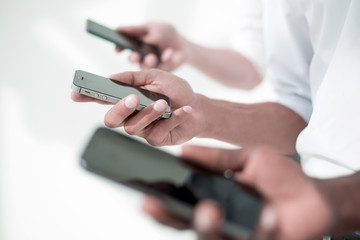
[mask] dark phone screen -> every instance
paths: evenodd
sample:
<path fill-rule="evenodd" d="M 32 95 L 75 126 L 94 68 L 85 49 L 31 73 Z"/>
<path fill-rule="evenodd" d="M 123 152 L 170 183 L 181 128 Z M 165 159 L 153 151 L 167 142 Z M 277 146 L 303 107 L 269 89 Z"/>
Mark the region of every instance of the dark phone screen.
<path fill-rule="evenodd" d="M 191 208 L 199 201 L 205 199 L 211 199 L 215 201 L 223 208 L 226 220 L 238 226 L 251 232 L 255 225 L 259 214 L 261 210 L 261 202 L 241 189 L 237 183 L 224 177 L 205 171 L 196 171 L 174 156 L 121 134 L 105 128 L 99 128 L 93 136 L 85 150 L 82 157 L 82 165 L 89 170 L 126 185 L 157 196 L 167 196 Z"/>

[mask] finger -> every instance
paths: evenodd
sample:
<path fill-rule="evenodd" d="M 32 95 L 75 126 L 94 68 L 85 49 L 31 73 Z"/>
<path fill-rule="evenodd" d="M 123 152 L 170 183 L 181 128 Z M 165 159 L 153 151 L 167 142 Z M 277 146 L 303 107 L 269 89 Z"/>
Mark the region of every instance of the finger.
<path fill-rule="evenodd" d="M 137 52 L 132 52 L 129 56 L 129 61 L 133 63 L 140 63 L 141 61 L 141 55 Z"/>
<path fill-rule="evenodd" d="M 168 48 L 164 50 L 161 56 L 161 60 L 164 64 L 165 62 L 165 64 L 170 62 L 173 55 L 174 54 L 174 50 L 172 48 Z"/>
<path fill-rule="evenodd" d="M 92 102 L 96 100 L 94 98 L 83 95 L 77 92 L 72 91 L 71 94 L 71 99 L 76 102 Z"/>
<path fill-rule="evenodd" d="M 98 99 L 83 95 L 77 92 L 72 91 L 71 94 L 71 99 L 76 102 L 94 102 L 105 105 L 111 105 L 112 103 L 107 102 L 99 100 Z"/>
<path fill-rule="evenodd" d="M 175 68 L 180 65 L 185 61 L 184 56 L 181 52 L 177 51 L 176 53 L 175 51 L 171 53 L 167 53 L 171 56 L 166 56 L 165 54 L 165 58 L 169 58 L 164 64 L 160 64 L 162 65 L 158 68 L 167 71 L 173 70 Z"/>
<path fill-rule="evenodd" d="M 153 79 L 153 78 L 148 77 L 148 71 L 137 71 L 135 72 L 124 72 L 116 74 L 109 76 L 110 79 L 117 81 L 134 86 L 143 86 L 151 83 Z"/>
<path fill-rule="evenodd" d="M 158 60 L 155 54 L 151 53 L 150 53 L 145 56 L 141 65 L 142 68 L 147 69 L 153 68 L 157 66 L 157 65 Z"/>
<path fill-rule="evenodd" d="M 118 53 L 122 51 L 123 49 L 118 46 L 115 46 L 115 51 Z"/>
<path fill-rule="evenodd" d="M 176 229 L 181 230 L 189 228 L 189 221 L 187 221 L 177 216 L 170 211 L 161 201 L 154 197 L 148 196 L 147 196 L 144 201 L 142 206 L 142 210 L 147 214 L 153 218 L 158 222 L 164 225 L 166 225 L 172 227 Z"/>
<path fill-rule="evenodd" d="M 105 125 L 111 128 L 114 128 L 122 126 L 125 119 L 134 112 L 139 104 L 140 100 L 139 99 L 136 95 L 132 94 L 121 100 L 109 110 L 105 116 L 104 121 Z"/>
<path fill-rule="evenodd" d="M 161 56 L 161 62 L 157 67 L 162 70 L 169 71 L 171 71 L 172 70 L 175 63 L 173 62 L 174 50 L 170 48 L 168 48 L 164 50 Z"/>
<path fill-rule="evenodd" d="M 115 30 L 118 32 L 127 34 L 135 37 L 139 37 L 139 38 L 147 34 L 147 29 L 145 25 L 138 25 L 136 26 L 121 26 L 116 28 Z"/>
<path fill-rule="evenodd" d="M 247 158 L 247 154 L 246 150 L 239 149 L 233 150 L 229 150 L 225 149 L 196 146 L 185 145 L 182 149 L 182 157 L 187 161 L 193 162 L 202 165 L 206 166 L 208 168 L 218 172 L 223 172 L 229 170 L 235 171 L 242 170 L 246 164 Z"/>
<path fill-rule="evenodd" d="M 194 223 L 194 227 L 200 240 L 204 239 L 205 240 L 220 239 L 221 232 L 220 229 L 221 223 L 223 219 L 223 215 L 222 212 L 216 203 L 207 200 L 197 205 L 195 209 Z"/>
<path fill-rule="evenodd" d="M 124 130 L 129 134 L 136 135 L 134 134 L 139 135 L 141 136 L 140 132 L 150 124 L 156 120 L 163 115 L 166 111 L 168 107 L 168 105 L 166 101 L 162 99 L 161 99 L 146 107 L 134 116 L 127 120 L 124 125 Z"/>
<path fill-rule="evenodd" d="M 260 215 L 260 220 L 257 227 L 254 235 L 255 235 L 254 239 L 259 240 L 273 240 L 277 239 L 276 229 L 277 221 L 276 214 L 275 210 L 271 207 L 270 206 L 266 206 L 262 212 L 261 217 Z"/>
<path fill-rule="evenodd" d="M 274 166 L 279 164 L 282 165 L 284 160 L 288 165 L 288 163 L 296 165 L 298 167 L 295 161 L 290 161 L 284 157 L 279 158 L 278 154 L 266 148 L 262 147 L 258 147 L 253 149 L 247 149 L 246 153 L 246 157 L 243 166 L 244 171 L 236 172 L 233 177 L 236 180 L 244 184 L 251 186 L 257 186 L 256 188 L 260 191 L 264 191 L 269 190 L 261 188 L 265 185 L 258 181 L 265 178 L 258 174 L 260 168 L 266 168 L 270 164 Z"/>
<path fill-rule="evenodd" d="M 189 106 L 185 106 L 183 107 L 178 109 L 173 112 L 170 118 L 159 121 L 156 124 L 152 129 L 148 129 L 143 132 L 142 135 L 151 145 L 161 145 L 168 144 L 174 142 L 178 143 L 179 144 L 186 141 L 186 139 L 168 139 L 169 136 L 171 136 L 170 133 L 172 131 L 177 127 L 187 120 L 191 116 L 192 112 L 192 108 Z"/>

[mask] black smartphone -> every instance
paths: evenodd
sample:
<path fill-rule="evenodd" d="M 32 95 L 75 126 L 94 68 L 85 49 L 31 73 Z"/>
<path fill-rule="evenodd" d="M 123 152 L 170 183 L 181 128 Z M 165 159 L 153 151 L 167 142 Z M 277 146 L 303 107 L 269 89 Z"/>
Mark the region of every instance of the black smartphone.
<path fill-rule="evenodd" d="M 86 28 L 87 32 L 114 43 L 117 46 L 123 49 L 129 49 L 136 52 L 140 54 L 142 58 L 147 54 L 152 53 L 156 55 L 159 63 L 161 62 L 160 51 L 155 45 L 147 44 L 136 38 L 123 33 L 120 33 L 114 30 L 93 21 L 88 19 L 87 21 Z"/>
<path fill-rule="evenodd" d="M 211 199 L 219 204 L 223 208 L 225 216 L 225 220 L 222 225 L 222 233 L 227 237 L 239 239 L 249 239 L 252 234 L 262 207 L 261 200 L 246 191 L 226 175 L 214 172 L 201 167 L 188 164 L 186 161 L 168 153 L 136 140 L 118 132 L 105 128 L 98 128 L 93 135 L 87 145 L 82 155 L 81 162 L 82 167 L 92 172 L 147 194 L 153 195 L 160 199 L 178 216 L 190 222 L 193 214 L 193 209 L 197 202 L 206 199 Z"/>
<path fill-rule="evenodd" d="M 140 103 L 137 110 L 141 110 L 147 106 L 160 99 L 165 100 L 168 104 L 168 108 L 165 113 L 160 117 L 165 118 L 169 118 L 171 115 L 171 110 L 170 101 L 167 96 L 160 93 L 155 92 L 140 88 L 129 85 L 100 76 L 84 71 L 80 70 L 76 70 L 74 77 L 72 86 L 72 90 L 81 94 L 112 103 L 116 103 L 123 98 L 131 94 L 137 95 L 140 99 Z"/>

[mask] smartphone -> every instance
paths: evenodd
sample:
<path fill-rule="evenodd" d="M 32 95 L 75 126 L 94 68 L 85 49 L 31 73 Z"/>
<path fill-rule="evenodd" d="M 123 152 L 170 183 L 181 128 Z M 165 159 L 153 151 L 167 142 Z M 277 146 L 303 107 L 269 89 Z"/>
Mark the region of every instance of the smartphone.
<path fill-rule="evenodd" d="M 136 52 L 140 54 L 142 58 L 147 54 L 151 53 L 155 54 L 157 58 L 159 63 L 161 62 L 160 53 L 159 49 L 155 46 L 150 44 L 146 44 L 137 38 L 130 36 L 124 33 L 120 33 L 114 30 L 88 19 L 87 21 L 86 28 L 87 32 L 104 39 L 114 43 L 117 46 L 123 49 L 129 49 Z"/>
<path fill-rule="evenodd" d="M 168 107 L 165 113 L 160 117 L 165 118 L 169 118 L 171 115 L 171 110 L 170 101 L 168 97 L 162 94 L 151 91 L 137 87 L 129 85 L 100 76 L 84 71 L 80 70 L 76 70 L 74 77 L 72 86 L 72 90 L 81 94 L 112 103 L 116 103 L 123 98 L 131 94 L 137 95 L 140 99 L 140 104 L 136 110 L 141 110 L 147 106 L 160 99 L 164 100 L 168 103 Z"/>
<path fill-rule="evenodd" d="M 198 201 L 205 199 L 211 199 L 219 204 L 223 209 L 225 216 L 221 229 L 224 236 L 239 239 L 249 239 L 252 235 L 257 222 L 258 217 L 262 208 L 262 203 L 260 199 L 250 194 L 244 190 L 234 181 L 227 175 L 208 170 L 202 167 L 186 163 L 187 161 L 154 147 L 136 140 L 116 131 L 101 127 L 97 129 L 86 146 L 81 158 L 81 166 L 89 171 L 122 184 L 136 190 L 155 196 L 164 202 L 174 214 L 185 220 L 191 221 L 194 207 Z"/>

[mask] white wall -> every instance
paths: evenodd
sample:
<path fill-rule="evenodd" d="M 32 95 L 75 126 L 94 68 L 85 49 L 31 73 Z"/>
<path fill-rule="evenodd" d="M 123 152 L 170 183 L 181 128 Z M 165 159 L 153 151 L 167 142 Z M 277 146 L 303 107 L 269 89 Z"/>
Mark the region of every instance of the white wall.
<path fill-rule="evenodd" d="M 246 6 L 245 1 L 227 0 L 219 1 L 211 0 L 120 0 L 116 1 L 104 0 L 64 0 L 60 1 L 48 0 L 0 0 L 0 240 L 35 239 L 39 240 L 74 239 L 194 239 L 191 232 L 179 232 L 158 225 L 142 214 L 140 209 L 141 195 L 117 185 L 97 178 L 83 171 L 78 165 L 79 155 L 87 139 L 96 127 L 103 125 L 103 116 L 109 107 L 92 104 L 81 104 L 72 102 L 69 97 L 72 78 L 75 69 L 80 69 L 106 76 L 112 73 L 139 69 L 127 62 L 127 53 L 119 55 L 115 54 L 112 45 L 88 35 L 84 30 L 85 18 L 91 18 L 113 27 L 120 25 L 141 23 L 148 20 L 164 20 L 172 23 L 188 38 L 209 46 L 227 45 L 229 36 L 239 23 L 235 20 L 238 16 L 237 8 L 232 6 Z M 188 66 L 184 66 L 175 73 L 188 80 L 196 91 L 215 98 L 222 98 L 235 101 L 252 102 L 271 98 L 271 92 L 266 84 L 250 93 L 221 86 Z M 228 145 L 211 140 L 192 140 L 196 144 Z M 180 147 L 165 147 L 168 151 L 177 152 Z"/>

